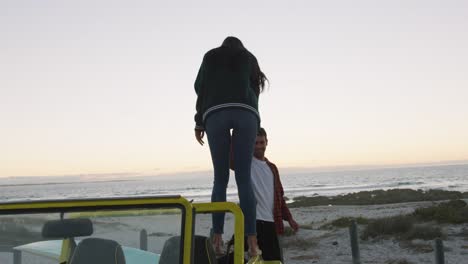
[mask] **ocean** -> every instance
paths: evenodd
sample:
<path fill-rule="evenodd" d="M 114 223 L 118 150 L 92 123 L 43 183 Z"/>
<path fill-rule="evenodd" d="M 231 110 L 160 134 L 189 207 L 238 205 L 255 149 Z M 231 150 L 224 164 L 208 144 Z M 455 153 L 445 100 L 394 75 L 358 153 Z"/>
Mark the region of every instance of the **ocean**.
<path fill-rule="evenodd" d="M 24 200 L 55 199 L 144 196 L 180 194 L 190 200 L 201 202 L 210 200 L 212 184 L 212 176 L 210 172 L 176 175 L 136 177 L 104 177 L 106 178 L 83 176 L 55 177 L 18 177 L 0 178 L 0 202 Z M 288 171 L 280 172 L 286 198 L 292 198 L 300 196 L 326 195 L 326 196 L 349 193 L 367 190 L 403 188 L 418 189 L 438 189 L 460 191 L 468 191 L 468 164 L 462 165 L 449 165 L 389 168 L 350 170 L 316 171 L 318 170 Z M 230 183 L 228 187 L 228 201 L 237 201 L 237 192 L 234 177 L 231 173 Z"/>

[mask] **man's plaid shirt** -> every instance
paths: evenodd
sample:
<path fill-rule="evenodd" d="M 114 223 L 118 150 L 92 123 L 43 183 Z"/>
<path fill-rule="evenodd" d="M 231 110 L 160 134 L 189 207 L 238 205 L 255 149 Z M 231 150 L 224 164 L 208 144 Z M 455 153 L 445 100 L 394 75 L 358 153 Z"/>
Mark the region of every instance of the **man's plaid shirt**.
<path fill-rule="evenodd" d="M 277 234 L 284 234 L 284 227 L 283 220 L 288 221 L 293 219 L 284 199 L 284 191 L 281 183 L 278 169 L 275 164 L 271 163 L 268 159 L 265 158 L 266 163 L 270 168 L 273 174 L 274 180 L 274 205 L 273 214 L 275 226 Z"/>

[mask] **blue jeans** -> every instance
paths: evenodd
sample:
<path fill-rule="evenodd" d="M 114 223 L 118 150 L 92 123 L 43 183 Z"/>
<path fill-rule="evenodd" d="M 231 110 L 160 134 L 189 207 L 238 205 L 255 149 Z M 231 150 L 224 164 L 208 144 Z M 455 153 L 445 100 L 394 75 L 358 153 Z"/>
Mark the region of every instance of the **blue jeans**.
<path fill-rule="evenodd" d="M 230 150 L 232 142 L 235 176 L 240 204 L 244 217 L 245 235 L 256 235 L 256 201 L 251 182 L 251 166 L 258 125 L 258 119 L 256 115 L 248 110 L 232 108 L 226 108 L 213 113 L 208 116 L 205 122 L 205 128 L 208 139 L 214 170 L 214 183 L 211 200 L 213 202 L 222 202 L 226 201 L 226 191 L 229 180 Z M 225 213 L 215 213 L 212 217 L 213 229 L 214 233 L 219 234 L 223 234 Z M 230 132 L 233 128 L 232 139 Z"/>

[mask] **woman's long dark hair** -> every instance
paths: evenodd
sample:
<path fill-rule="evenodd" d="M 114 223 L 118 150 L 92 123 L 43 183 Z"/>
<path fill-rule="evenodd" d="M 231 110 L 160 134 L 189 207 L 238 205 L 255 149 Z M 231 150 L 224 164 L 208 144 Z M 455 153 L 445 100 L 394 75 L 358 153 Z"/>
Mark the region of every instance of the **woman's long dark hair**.
<path fill-rule="evenodd" d="M 223 41 L 222 46 L 225 47 L 237 49 L 241 49 L 245 50 L 246 49 L 243 44 L 238 38 L 231 36 L 229 36 Z"/>
<path fill-rule="evenodd" d="M 261 70 L 260 68 L 257 60 L 255 60 L 254 71 L 253 75 L 251 78 L 251 85 L 252 83 L 254 89 L 257 96 L 258 97 L 260 93 L 264 91 L 266 81 L 267 83 L 268 81 L 268 80 L 266 76 Z"/>
<path fill-rule="evenodd" d="M 254 60 L 253 71 L 250 78 L 251 84 L 257 96 L 262 92 L 264 91 L 265 85 L 268 80 L 266 76 L 261 70 L 257 60 L 254 55 Z M 240 39 L 237 38 L 232 36 L 229 36 L 223 41 L 222 46 L 225 47 L 242 50 L 247 50 L 244 46 Z"/>

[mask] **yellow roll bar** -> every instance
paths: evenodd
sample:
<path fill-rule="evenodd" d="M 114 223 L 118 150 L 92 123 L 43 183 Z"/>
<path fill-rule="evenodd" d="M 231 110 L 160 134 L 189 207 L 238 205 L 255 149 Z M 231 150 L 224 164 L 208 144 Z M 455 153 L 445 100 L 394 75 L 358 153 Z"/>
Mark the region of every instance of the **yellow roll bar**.
<path fill-rule="evenodd" d="M 183 252 L 183 263 L 191 264 L 191 249 L 193 238 L 193 208 L 191 202 L 180 196 L 156 196 L 154 197 L 111 198 L 91 199 L 73 200 L 59 200 L 37 201 L 12 202 L 4 203 L 0 203 L 0 215 L 10 214 L 35 213 L 72 212 L 78 210 L 100 210 L 105 209 L 120 210 L 126 208 L 130 208 L 150 206 L 178 206 L 183 208 L 185 214 L 184 221 L 184 230 L 183 237 L 184 241 Z M 69 251 L 62 249 L 62 255 Z M 61 259 L 67 257 L 61 255 Z"/>
<path fill-rule="evenodd" d="M 154 197 L 109 198 L 70 200 L 55 200 L 14 202 L 0 203 L 0 215 L 11 214 L 38 213 L 72 213 L 77 212 L 86 216 L 86 211 L 101 210 L 131 210 L 134 208 L 158 208 L 166 206 L 169 207 L 176 206 L 182 208 L 185 215 L 184 219 L 183 234 L 184 243 L 183 248 L 183 263 L 187 264 L 191 263 L 191 254 L 193 245 L 194 223 L 194 213 L 204 214 L 208 213 L 229 212 L 233 214 L 235 219 L 234 228 L 234 236 L 235 240 L 234 247 L 234 264 L 244 264 L 244 216 L 239 206 L 231 202 L 192 203 L 180 196 L 156 196 Z M 60 259 L 64 260 L 68 259 L 70 242 L 66 238 L 62 247 L 62 251 Z"/>
<path fill-rule="evenodd" d="M 234 237 L 235 241 L 234 246 L 234 264 L 244 264 L 244 216 L 239 206 L 234 203 L 230 202 L 214 202 L 210 203 L 192 203 L 196 213 L 210 213 L 227 212 L 231 212 L 234 216 L 235 221 L 234 226 Z"/>

